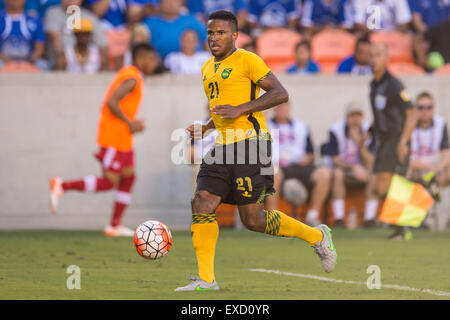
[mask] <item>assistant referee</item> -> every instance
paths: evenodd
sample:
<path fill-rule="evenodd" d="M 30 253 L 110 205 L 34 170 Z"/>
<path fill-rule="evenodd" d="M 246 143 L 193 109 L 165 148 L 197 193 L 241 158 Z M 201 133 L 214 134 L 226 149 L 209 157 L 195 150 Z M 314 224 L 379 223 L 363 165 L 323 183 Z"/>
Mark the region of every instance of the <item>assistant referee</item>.
<path fill-rule="evenodd" d="M 382 44 L 375 44 L 371 46 L 370 59 L 370 64 L 373 71 L 374 77 L 370 85 L 370 100 L 373 113 L 375 134 L 377 138 L 377 148 L 371 184 L 372 193 L 376 194 L 380 198 L 385 198 L 388 191 L 393 174 L 405 175 L 409 164 L 409 144 L 412 133 L 416 127 L 418 119 L 418 115 L 413 107 L 410 96 L 401 81 L 390 74 L 388 70 L 388 50 L 386 46 Z M 397 228 L 396 232 L 390 237 L 399 237 L 404 238 L 407 231 L 403 228 Z"/>

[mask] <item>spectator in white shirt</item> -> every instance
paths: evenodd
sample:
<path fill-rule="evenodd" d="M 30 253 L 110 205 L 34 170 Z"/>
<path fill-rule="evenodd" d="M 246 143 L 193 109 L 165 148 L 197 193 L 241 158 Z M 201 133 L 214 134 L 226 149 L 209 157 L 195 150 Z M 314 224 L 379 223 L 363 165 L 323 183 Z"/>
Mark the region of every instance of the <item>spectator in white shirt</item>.
<path fill-rule="evenodd" d="M 201 74 L 201 69 L 203 65 L 211 56 L 208 52 L 204 51 L 196 51 L 198 44 L 198 38 L 197 33 L 193 30 L 187 29 L 189 30 L 184 31 L 181 37 L 180 41 L 180 45 L 181 51 L 168 54 L 164 61 L 165 66 L 173 73 L 180 74 Z"/>
<path fill-rule="evenodd" d="M 442 187 L 450 185 L 450 149 L 447 125 L 445 119 L 438 115 L 434 114 L 434 100 L 431 94 L 427 92 L 421 92 L 416 99 L 416 108 L 419 114 L 419 119 L 418 126 L 413 132 L 411 139 L 411 155 L 408 173 L 408 177 L 418 181 L 422 180 L 425 173 L 432 172 L 435 174 L 438 185 Z"/>
<path fill-rule="evenodd" d="M 358 0 L 353 2 L 355 12 L 354 17 L 354 22 L 356 30 L 361 33 L 366 34 L 372 31 L 387 31 L 398 30 L 404 32 L 408 30 L 412 17 L 411 11 L 407 0 Z"/>
<path fill-rule="evenodd" d="M 74 46 L 75 42 L 76 42 L 73 30 L 68 27 L 67 23 L 68 16 L 65 14 L 69 6 L 73 5 L 81 7 L 80 14 L 81 18 L 88 18 L 92 23 L 93 28 L 92 33 L 92 40 L 100 50 L 102 67 L 102 70 L 106 70 L 108 65 L 108 44 L 107 39 L 100 25 L 98 18 L 91 12 L 81 6 L 82 0 L 62 0 L 60 5 L 50 7 L 46 12 L 44 23 L 44 30 L 47 36 L 49 43 L 48 47 L 50 56 L 54 69 L 64 69 L 66 64 L 64 60 L 65 56 L 64 49 L 69 46 Z"/>
<path fill-rule="evenodd" d="M 91 42 L 92 32 L 93 28 L 92 23 L 88 18 L 81 19 L 79 28 L 74 27 L 74 33 L 76 40 L 75 46 L 69 46 L 65 48 L 65 54 L 66 70 L 71 73 L 85 73 L 92 74 L 98 72 L 101 67 L 101 59 L 99 50 L 97 46 Z"/>

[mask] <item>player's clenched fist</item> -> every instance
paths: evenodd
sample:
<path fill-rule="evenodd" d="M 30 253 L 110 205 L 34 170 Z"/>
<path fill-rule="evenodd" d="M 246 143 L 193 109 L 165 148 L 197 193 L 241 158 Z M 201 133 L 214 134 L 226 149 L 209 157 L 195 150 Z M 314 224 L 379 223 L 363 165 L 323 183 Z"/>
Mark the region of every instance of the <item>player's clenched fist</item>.
<path fill-rule="evenodd" d="M 136 121 L 131 121 L 128 125 L 129 129 L 131 133 L 137 133 L 141 132 L 145 129 L 145 125 L 143 120 L 134 120 Z"/>
<path fill-rule="evenodd" d="M 203 125 L 193 124 L 186 128 L 186 132 L 190 135 L 190 137 L 194 139 L 194 140 L 203 138 L 205 133 L 208 129 L 209 128 L 205 125 Z"/>

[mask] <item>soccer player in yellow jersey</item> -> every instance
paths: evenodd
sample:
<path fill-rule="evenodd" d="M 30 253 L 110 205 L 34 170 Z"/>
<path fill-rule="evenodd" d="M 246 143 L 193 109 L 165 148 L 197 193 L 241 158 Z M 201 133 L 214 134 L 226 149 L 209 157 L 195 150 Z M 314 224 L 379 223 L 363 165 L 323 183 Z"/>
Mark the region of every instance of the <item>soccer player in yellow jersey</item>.
<path fill-rule="evenodd" d="M 204 136 L 209 129 L 217 128 L 218 136 L 215 145 L 204 158 L 197 179 L 197 189 L 191 203 L 192 207 L 192 239 L 198 263 L 198 277 L 193 278 L 191 283 L 186 286 L 177 288 L 176 291 L 219 290 L 214 274 L 214 256 L 219 230 L 215 214 L 216 208 L 223 202 L 237 205 L 242 222 L 250 230 L 275 236 L 300 238 L 309 243 L 320 258 L 325 271 L 330 272 L 334 267 L 337 255 L 331 237 L 330 229 L 325 225 L 310 227 L 277 210 L 264 210 L 264 200 L 267 195 L 273 193 L 273 169 L 270 159 L 271 140 L 262 111 L 288 101 L 288 94 L 286 90 L 258 55 L 242 49 L 235 48 L 235 42 L 238 36 L 238 29 L 236 17 L 228 11 L 216 11 L 209 16 L 207 24 L 208 44 L 213 56 L 202 67 L 203 86 L 209 102 L 211 118 L 199 131 L 193 124 L 186 130 L 195 139 Z M 260 87 L 266 92 L 259 97 Z"/>

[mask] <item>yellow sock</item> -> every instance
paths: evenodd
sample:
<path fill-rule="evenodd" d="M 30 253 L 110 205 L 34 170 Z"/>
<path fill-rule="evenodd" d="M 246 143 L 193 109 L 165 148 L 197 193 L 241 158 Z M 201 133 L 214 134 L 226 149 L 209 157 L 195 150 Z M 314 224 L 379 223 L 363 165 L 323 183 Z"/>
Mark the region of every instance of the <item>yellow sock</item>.
<path fill-rule="evenodd" d="M 215 214 L 200 214 L 194 213 L 192 216 L 192 222 L 191 227 L 193 246 L 195 250 L 198 264 L 198 274 L 201 280 L 211 283 L 215 280 L 214 271 L 214 261 L 215 249 L 219 231 L 219 229 Z"/>
<path fill-rule="evenodd" d="M 282 212 L 277 210 L 266 210 L 266 217 L 267 221 L 265 233 L 270 234 L 275 236 L 294 237 L 302 239 L 306 241 L 311 245 L 313 245 L 317 242 L 321 241 L 323 237 L 322 233 L 319 229 L 311 227 L 295 219 L 290 217 Z"/>

